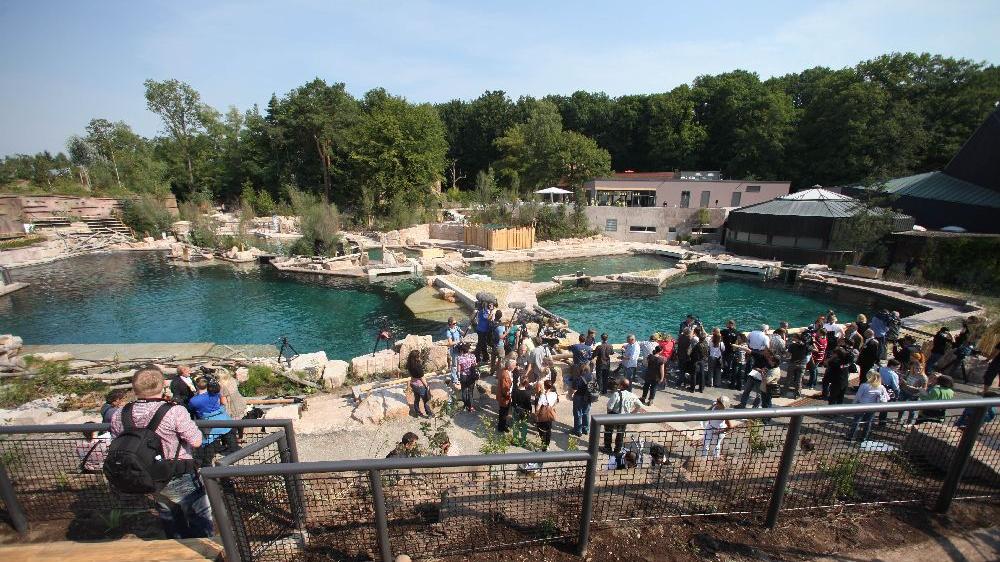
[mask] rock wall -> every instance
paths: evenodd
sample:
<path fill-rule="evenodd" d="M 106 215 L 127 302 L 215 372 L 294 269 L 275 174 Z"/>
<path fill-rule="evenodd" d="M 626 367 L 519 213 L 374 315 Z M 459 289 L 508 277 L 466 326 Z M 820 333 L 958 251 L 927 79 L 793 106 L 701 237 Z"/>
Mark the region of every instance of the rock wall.
<path fill-rule="evenodd" d="M 433 239 L 460 241 L 464 241 L 465 225 L 458 223 L 434 223 L 429 225 L 429 237 Z"/>
<path fill-rule="evenodd" d="M 428 224 L 422 224 L 403 229 L 390 231 L 379 235 L 380 243 L 392 246 L 416 244 L 426 240 L 430 237 Z"/>

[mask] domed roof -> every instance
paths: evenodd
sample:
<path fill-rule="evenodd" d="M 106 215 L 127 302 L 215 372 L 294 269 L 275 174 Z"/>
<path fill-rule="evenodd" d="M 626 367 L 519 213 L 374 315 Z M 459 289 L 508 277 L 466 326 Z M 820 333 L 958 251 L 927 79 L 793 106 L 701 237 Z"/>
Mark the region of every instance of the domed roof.
<path fill-rule="evenodd" d="M 806 216 L 836 218 L 844 218 L 854 216 L 862 207 L 856 199 L 821 188 L 812 188 L 734 210 L 731 214 L 750 214 L 784 216 Z"/>

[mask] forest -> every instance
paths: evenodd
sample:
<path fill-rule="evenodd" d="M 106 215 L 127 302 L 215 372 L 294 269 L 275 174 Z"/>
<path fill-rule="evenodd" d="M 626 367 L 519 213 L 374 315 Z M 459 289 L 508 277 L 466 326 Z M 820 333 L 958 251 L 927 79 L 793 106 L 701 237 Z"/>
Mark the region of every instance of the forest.
<path fill-rule="evenodd" d="M 205 104 L 195 88 L 178 80 L 145 81 L 147 108 L 162 118 L 162 132 L 148 139 L 112 116 L 94 117 L 84 129 L 67 140 L 66 152 L 7 155 L 0 164 L 0 190 L 11 192 L 123 195 L 172 191 L 181 201 L 236 202 L 249 196 L 266 206 L 289 199 L 288 193 L 296 190 L 324 198 L 357 217 L 390 217 L 393 224 L 413 223 L 446 198 L 466 201 L 476 189 L 526 196 L 533 190 L 558 183 L 577 187 L 587 179 L 614 171 L 721 170 L 725 178 L 792 180 L 793 189 L 816 184 L 831 186 L 883 179 L 942 168 L 1000 99 L 1000 66 L 930 54 L 893 53 L 841 69 L 818 67 L 764 80 L 745 69 L 700 77 L 666 92 L 618 96 L 589 92 L 514 99 L 503 91 L 487 91 L 477 98 L 436 104 L 416 103 L 377 88 L 356 99 L 344 86 L 318 78 L 244 111 L 232 106 L 222 112 Z"/>

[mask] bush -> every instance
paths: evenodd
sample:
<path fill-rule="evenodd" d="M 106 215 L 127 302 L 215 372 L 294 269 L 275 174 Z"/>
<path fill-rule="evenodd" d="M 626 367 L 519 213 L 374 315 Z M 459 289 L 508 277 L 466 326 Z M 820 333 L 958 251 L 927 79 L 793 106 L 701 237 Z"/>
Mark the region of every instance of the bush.
<path fill-rule="evenodd" d="M 254 204 L 254 209 L 258 216 L 269 216 L 275 214 L 276 204 L 268 191 L 262 189 L 257 192 Z"/>
<path fill-rule="evenodd" d="M 300 229 L 303 236 L 293 244 L 289 250 L 291 254 L 310 256 L 318 255 L 325 256 L 335 256 L 341 243 L 340 230 L 340 217 L 336 206 L 314 195 L 290 187 L 289 196 L 292 207 L 296 215 L 300 217 Z"/>
<path fill-rule="evenodd" d="M 128 199 L 123 202 L 122 221 L 139 235 L 156 236 L 161 232 L 168 232 L 174 219 L 164 205 L 156 197 L 149 195 L 142 195 L 136 198 Z"/>
<path fill-rule="evenodd" d="M 18 378 L 0 385 L 0 407 L 9 408 L 17 406 L 36 399 L 59 394 L 82 394 L 105 391 L 109 387 L 105 383 L 80 379 L 68 378 L 69 367 L 68 362 L 54 362 L 33 360 L 29 358 L 28 364 L 30 377 Z"/>
<path fill-rule="evenodd" d="M 247 381 L 238 385 L 240 393 L 245 396 L 288 395 L 301 394 L 301 388 L 290 380 L 274 373 L 270 367 L 263 365 L 254 365 L 249 368 Z"/>

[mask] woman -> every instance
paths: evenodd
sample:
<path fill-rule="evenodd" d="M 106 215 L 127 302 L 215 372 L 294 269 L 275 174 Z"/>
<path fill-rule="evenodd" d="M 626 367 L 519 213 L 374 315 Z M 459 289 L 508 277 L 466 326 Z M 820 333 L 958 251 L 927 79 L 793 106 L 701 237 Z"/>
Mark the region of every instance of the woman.
<path fill-rule="evenodd" d="M 524 447 L 527 445 L 528 421 L 529 414 L 532 410 L 532 393 L 530 380 L 526 377 L 521 377 L 516 388 L 512 393 L 511 399 L 513 407 L 513 442 L 520 447 Z"/>
<path fill-rule="evenodd" d="M 856 329 L 858 333 L 863 335 L 871 326 L 865 314 L 859 314 L 856 319 L 855 324 Z"/>
<path fill-rule="evenodd" d="M 475 411 L 472 404 L 474 394 L 475 384 L 478 379 L 478 363 L 476 357 L 472 352 L 471 347 L 468 343 L 462 343 L 460 350 L 460 354 L 458 358 L 458 364 L 459 380 L 461 391 L 461 398 L 467 412 L 471 412 Z"/>
<path fill-rule="evenodd" d="M 497 386 L 496 397 L 498 405 L 498 414 L 497 433 L 503 433 L 509 432 L 508 417 L 512 401 L 514 375 L 517 368 L 517 360 L 513 359 L 507 359 L 497 376 Z"/>
<path fill-rule="evenodd" d="M 828 362 L 826 372 L 824 376 L 824 384 L 828 386 L 828 404 L 843 404 L 844 400 L 844 396 L 849 385 L 851 359 L 849 351 L 843 348 L 837 348 Z"/>
<path fill-rule="evenodd" d="M 779 366 L 780 360 L 768 349 L 764 349 L 764 365 L 753 370 L 749 374 L 741 396 L 740 408 L 745 408 L 749 401 L 750 394 L 756 391 L 757 395 L 754 399 L 753 408 L 759 407 L 767 408 L 771 407 L 771 396 L 767 386 L 777 383 L 781 375 Z"/>
<path fill-rule="evenodd" d="M 814 389 L 818 380 L 818 368 L 825 362 L 828 346 L 825 330 L 823 329 L 824 317 L 819 317 L 816 322 L 812 342 L 811 358 L 807 366 L 810 375 L 809 382 L 810 389 Z"/>
<path fill-rule="evenodd" d="M 722 340 L 721 330 L 714 327 L 709 345 L 708 372 L 708 380 L 714 388 L 721 388 L 722 384 L 722 359 L 725 349 L 725 345 Z"/>
<path fill-rule="evenodd" d="M 839 345 L 839 339 L 844 335 L 844 328 L 838 323 L 836 315 L 831 312 L 827 316 L 823 327 L 828 343 L 828 349 L 836 349 Z"/>
<path fill-rule="evenodd" d="M 740 332 L 737 336 L 736 344 L 732 345 L 733 359 L 733 365 L 731 369 L 730 389 L 741 390 L 748 375 L 748 363 L 747 359 L 750 353 L 746 334 Z"/>
<path fill-rule="evenodd" d="M 426 382 L 424 379 L 425 373 L 423 364 L 419 350 L 415 349 L 410 351 L 407 357 L 406 366 L 411 378 L 409 384 L 414 397 L 413 401 L 414 417 L 422 417 L 420 405 L 423 403 L 425 413 L 423 415 L 428 418 L 432 417 L 433 413 L 429 406 L 430 392 Z"/>
<path fill-rule="evenodd" d="M 722 443 L 727 431 L 733 427 L 733 422 L 730 420 L 708 420 L 704 422 L 704 434 L 703 441 L 702 456 L 716 458 L 720 458 Z M 730 399 L 725 396 L 721 396 L 716 399 L 710 410 L 714 411 L 727 409 L 730 404 Z"/>
<path fill-rule="evenodd" d="M 225 408 L 227 412 L 232 419 L 237 420 L 245 418 L 248 408 L 248 404 L 245 397 L 240 392 L 238 386 L 238 382 L 232 374 L 227 370 L 222 369 L 218 371 L 217 377 L 220 388 L 221 403 Z"/>
<path fill-rule="evenodd" d="M 690 352 L 690 359 L 689 368 L 692 374 L 689 392 L 695 392 L 697 386 L 697 392 L 703 392 L 706 384 L 706 376 L 708 360 L 708 345 L 707 336 L 699 326 L 691 337 Z"/>
<path fill-rule="evenodd" d="M 927 391 L 921 394 L 919 401 L 946 400 L 954 399 L 953 381 L 952 377 L 945 375 L 938 375 L 936 379 L 936 383 L 929 387 Z M 943 422 L 946 415 L 946 409 L 926 409 L 921 410 L 915 423 L 919 424 L 927 422 L 935 422 L 939 423 Z"/>
<path fill-rule="evenodd" d="M 876 371 L 872 370 L 867 373 L 866 382 L 861 384 L 855 397 L 854 404 L 870 404 L 885 403 L 889 401 L 889 395 L 886 389 L 882 384 L 880 374 Z M 860 424 L 863 423 L 865 427 L 861 435 L 860 441 L 867 441 L 871 430 L 873 420 L 875 416 L 875 412 L 869 412 L 855 415 L 851 428 L 847 435 L 847 440 L 852 442 Z"/>
<path fill-rule="evenodd" d="M 916 401 L 927 389 L 928 383 L 928 379 L 923 368 L 919 363 L 915 364 L 911 364 L 900 382 L 900 394 L 899 401 Z M 905 413 L 907 417 L 904 423 L 908 425 L 912 424 L 916 417 L 916 411 L 912 410 L 907 412 L 901 410 L 897 419 L 902 419 Z"/>
<path fill-rule="evenodd" d="M 555 419 L 555 406 L 559 400 L 558 394 L 554 389 L 554 385 L 551 380 L 546 379 L 543 384 L 543 389 L 536 401 L 535 410 L 536 428 L 542 441 L 542 451 L 547 451 L 551 438 L 552 426 Z"/>

